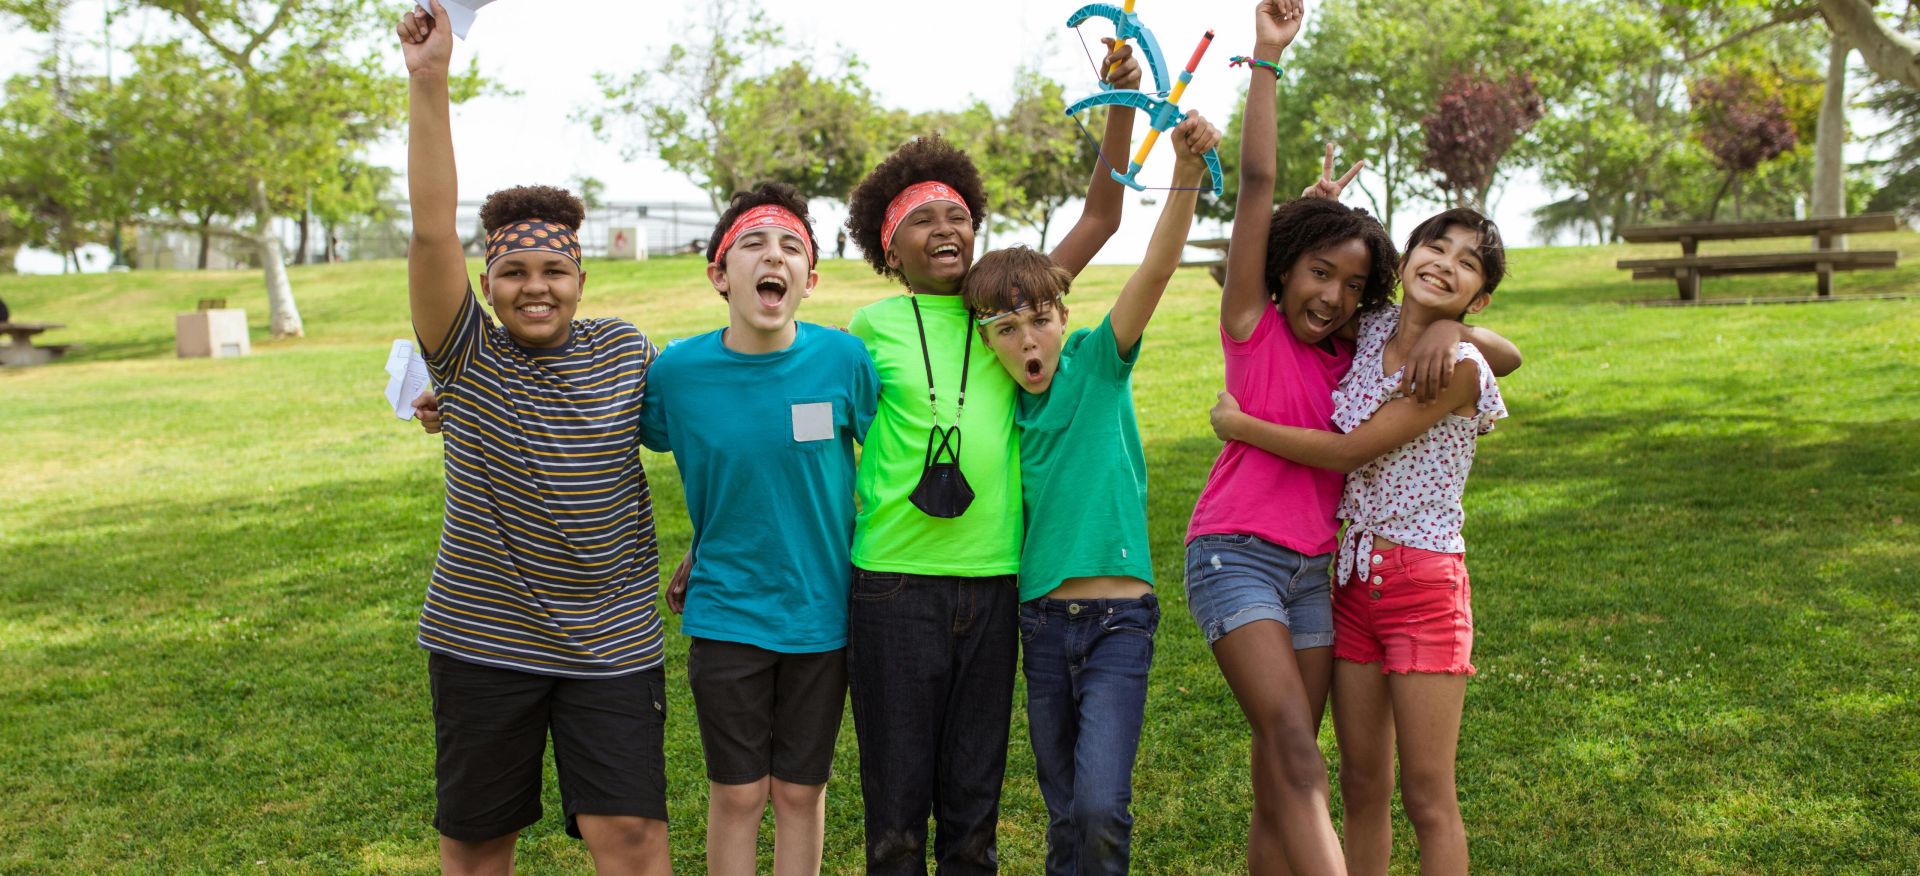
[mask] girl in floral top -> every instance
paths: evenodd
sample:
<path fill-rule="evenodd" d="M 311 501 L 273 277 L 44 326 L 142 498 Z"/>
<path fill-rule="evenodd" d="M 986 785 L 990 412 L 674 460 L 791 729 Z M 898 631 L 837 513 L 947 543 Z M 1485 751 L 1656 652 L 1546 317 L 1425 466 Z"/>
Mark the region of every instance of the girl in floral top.
<path fill-rule="evenodd" d="M 1302 464 L 1348 473 L 1338 514 L 1348 523 L 1337 553 L 1333 711 L 1340 754 L 1348 869 L 1353 874 L 1386 873 L 1391 847 L 1389 811 L 1397 743 L 1405 808 L 1415 828 L 1424 873 L 1466 873 L 1468 852 L 1454 784 L 1454 761 L 1467 676 L 1473 674 L 1470 587 L 1464 560 L 1462 495 L 1478 439 L 1507 414 L 1488 361 L 1470 342 L 1456 345 L 1450 374 L 1430 404 L 1407 392 L 1402 373 L 1427 329 L 1484 309 L 1504 274 L 1504 249 L 1494 224 L 1470 209 L 1454 209 L 1430 218 L 1412 232 L 1399 267 L 1404 304 L 1363 314 L 1353 363 L 1334 395 L 1336 433 L 1274 424 L 1246 415 L 1232 396 L 1223 392 L 1211 415 L 1216 433 Z"/>

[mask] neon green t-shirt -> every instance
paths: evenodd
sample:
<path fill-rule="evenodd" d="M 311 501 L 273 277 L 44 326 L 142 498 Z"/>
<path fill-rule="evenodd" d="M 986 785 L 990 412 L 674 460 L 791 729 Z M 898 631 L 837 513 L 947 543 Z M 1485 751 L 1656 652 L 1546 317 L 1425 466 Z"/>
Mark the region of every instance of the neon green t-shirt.
<path fill-rule="evenodd" d="M 868 432 L 856 478 L 857 514 L 852 556 L 853 565 L 871 571 L 973 577 L 1012 574 L 1019 570 L 1023 529 L 1018 444 L 1013 424 L 1017 388 L 974 328 L 963 299 L 957 295 L 918 295 L 942 427 L 952 425 L 959 398 L 964 344 L 973 345 L 961 421 L 960 469 L 976 496 L 962 515 L 948 519 L 931 517 L 912 504 L 910 498 L 925 468 L 929 437 L 936 422 L 928 403 L 927 369 L 912 303 L 914 296 L 904 294 L 870 304 L 855 313 L 848 330 L 865 343 L 881 380 L 878 412 Z"/>

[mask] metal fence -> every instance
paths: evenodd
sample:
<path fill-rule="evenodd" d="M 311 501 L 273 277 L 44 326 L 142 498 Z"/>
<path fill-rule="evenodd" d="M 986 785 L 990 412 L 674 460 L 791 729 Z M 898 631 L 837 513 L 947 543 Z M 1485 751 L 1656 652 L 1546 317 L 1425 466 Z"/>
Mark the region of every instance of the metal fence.
<path fill-rule="evenodd" d="M 634 229 L 640 242 L 639 256 L 674 254 L 702 249 L 718 217 L 709 204 L 686 202 L 616 202 L 589 209 L 580 234 L 584 256 L 606 258 L 616 229 Z M 389 219 L 363 220 L 328 228 L 316 221 L 309 225 L 309 262 L 404 258 L 411 229 L 410 214 L 406 203 L 390 204 Z M 150 229 L 138 235 L 128 248 L 136 266 L 144 268 L 191 268 L 198 264 L 200 241 L 196 232 Z M 247 243 L 216 237 L 211 240 L 209 266 L 215 269 L 257 267 L 257 251 Z M 480 254 L 484 237 L 479 217 L 482 201 L 461 201 L 455 218 L 471 253 Z M 296 219 L 282 218 L 275 223 L 289 262 L 295 262 L 300 230 Z M 245 220 L 228 224 L 245 226 Z"/>

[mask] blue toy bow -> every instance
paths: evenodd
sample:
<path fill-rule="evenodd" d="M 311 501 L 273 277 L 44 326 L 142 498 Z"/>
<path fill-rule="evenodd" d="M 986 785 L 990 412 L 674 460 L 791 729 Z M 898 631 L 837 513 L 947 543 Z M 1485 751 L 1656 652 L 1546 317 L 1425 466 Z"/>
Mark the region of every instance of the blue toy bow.
<path fill-rule="evenodd" d="M 1214 34 L 1209 30 L 1172 89 L 1168 91 L 1164 64 L 1157 39 L 1134 13 L 1106 4 L 1090 4 L 1075 12 L 1067 23 L 1072 28 L 1094 16 L 1113 20 L 1121 39 L 1133 38 L 1140 43 L 1163 99 L 1136 89 L 1116 89 L 1101 76 L 1099 81 L 1102 91 L 1072 104 L 1065 110 L 1093 144 L 1115 180 L 1135 190 L 1144 191 L 1148 188 L 1137 181 L 1137 174 L 1159 134 L 1175 127 L 1185 116 L 1177 103 Z M 1079 114 L 1095 106 L 1128 107 L 1143 111 L 1147 116 L 1152 130 L 1124 172 L 1107 162 L 1099 144 L 1079 121 Z M 1223 193 L 1223 174 L 1216 149 L 1211 149 L 1202 155 L 1211 176 L 1211 192 L 1217 197 Z"/>

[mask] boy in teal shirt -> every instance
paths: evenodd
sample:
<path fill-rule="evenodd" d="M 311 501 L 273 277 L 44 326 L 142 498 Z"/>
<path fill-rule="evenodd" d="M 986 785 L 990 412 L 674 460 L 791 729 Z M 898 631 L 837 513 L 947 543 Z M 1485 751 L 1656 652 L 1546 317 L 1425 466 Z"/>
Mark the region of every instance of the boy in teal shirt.
<path fill-rule="evenodd" d="M 1139 739 L 1158 617 L 1147 531 L 1145 463 L 1131 397 L 1131 371 L 1138 358 L 1142 334 L 1177 266 L 1187 236 L 1204 167 L 1201 155 L 1217 143 L 1221 134 L 1195 114 L 1173 130 L 1177 161 L 1172 191 L 1144 258 L 1101 325 L 1063 337 L 1071 275 L 1043 254 L 1021 247 L 985 254 L 966 276 L 965 297 L 991 350 L 1018 386 L 1019 457 L 1026 530 L 1020 565 L 1020 617 L 1030 732 L 1041 790 L 1049 810 L 1047 874 L 1126 873 L 1129 864 L 1131 773 Z"/>
<path fill-rule="evenodd" d="M 639 418 L 640 439 L 649 449 L 672 452 L 681 475 L 693 534 L 681 629 L 691 637 L 687 666 L 710 783 L 707 853 L 710 874 L 754 874 L 757 834 L 769 797 L 775 811 L 775 867 L 782 872 L 818 871 L 822 852 L 824 797 L 848 686 L 845 655 L 854 511 L 854 444 L 863 441 L 876 409 L 877 378 L 862 342 L 842 332 L 794 320 L 796 309 L 817 282 L 815 245 L 804 202 L 789 185 L 769 184 L 736 196 L 716 228 L 709 249 L 708 278 L 728 302 L 729 326 L 671 344 L 653 364 Z M 669 605 L 682 598 L 677 584 Z"/>

